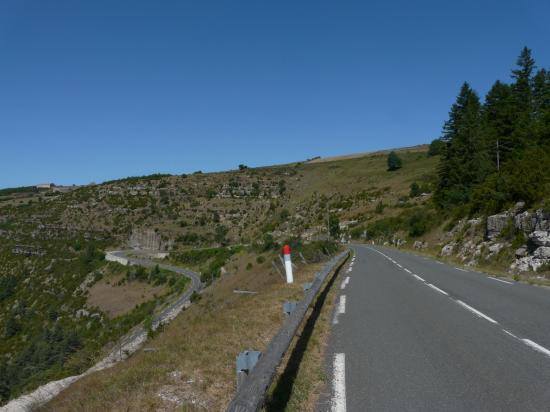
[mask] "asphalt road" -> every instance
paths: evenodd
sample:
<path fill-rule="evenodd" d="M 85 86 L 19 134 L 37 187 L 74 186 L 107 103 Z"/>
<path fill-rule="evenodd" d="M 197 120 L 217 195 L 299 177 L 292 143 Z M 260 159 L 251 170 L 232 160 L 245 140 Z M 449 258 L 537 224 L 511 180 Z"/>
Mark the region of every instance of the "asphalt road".
<path fill-rule="evenodd" d="M 550 411 L 550 290 L 504 280 L 446 265 L 424 257 L 391 249 L 371 246 L 354 246 L 356 257 L 343 273 L 333 320 L 333 328 L 327 359 L 332 379 L 331 391 L 319 404 L 318 410 L 349 411 L 503 411 Z"/>

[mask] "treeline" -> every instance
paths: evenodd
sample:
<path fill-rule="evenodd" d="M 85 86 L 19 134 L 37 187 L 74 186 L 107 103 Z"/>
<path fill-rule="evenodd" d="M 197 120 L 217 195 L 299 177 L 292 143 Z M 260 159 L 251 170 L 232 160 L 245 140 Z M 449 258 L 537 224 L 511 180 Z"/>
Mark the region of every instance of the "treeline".
<path fill-rule="evenodd" d="M 530 49 L 524 47 L 517 61 L 517 68 L 512 71 L 512 82 L 508 84 L 497 80 L 486 95 L 483 103 L 468 83 L 464 83 L 445 123 L 441 138 L 433 142 L 430 148 L 441 153 L 442 157 L 438 169 L 438 182 L 433 198 L 439 207 L 445 209 L 460 207 L 466 213 L 495 213 L 517 201 L 525 201 L 530 207 L 549 195 L 550 174 L 550 71 L 542 68 L 538 70 Z"/>

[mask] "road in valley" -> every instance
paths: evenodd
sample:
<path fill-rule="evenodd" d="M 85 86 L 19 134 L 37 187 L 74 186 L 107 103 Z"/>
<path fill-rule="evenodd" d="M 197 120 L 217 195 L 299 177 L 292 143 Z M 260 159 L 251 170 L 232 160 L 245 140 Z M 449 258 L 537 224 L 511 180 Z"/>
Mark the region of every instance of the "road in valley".
<path fill-rule="evenodd" d="M 331 393 L 317 405 L 319 410 L 346 411 L 398 411 L 411 410 L 464 411 L 483 410 L 550 411 L 550 290 L 492 277 L 393 249 L 371 246 L 354 246 L 355 256 L 349 268 L 343 271 L 337 303 L 334 311 L 333 328 L 327 359 L 331 376 Z"/>

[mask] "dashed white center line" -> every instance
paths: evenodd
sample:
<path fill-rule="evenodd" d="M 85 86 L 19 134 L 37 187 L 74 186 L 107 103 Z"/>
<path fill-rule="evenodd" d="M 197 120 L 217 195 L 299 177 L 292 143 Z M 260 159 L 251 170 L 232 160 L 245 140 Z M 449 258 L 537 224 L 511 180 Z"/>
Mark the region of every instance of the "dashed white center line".
<path fill-rule="evenodd" d="M 410 274 L 412 274 L 412 273 L 409 269 L 405 268 L 404 267 L 404 271 Z"/>
<path fill-rule="evenodd" d="M 443 265 L 443 263 L 439 261 L 434 261 L 438 264 Z"/>
<path fill-rule="evenodd" d="M 487 278 L 495 281 L 497 281 L 507 284 L 513 284 L 512 282 L 506 281 L 496 278 L 493 277 L 489 277 Z"/>
<path fill-rule="evenodd" d="M 550 357 L 550 350 L 549 350 L 542 346 L 528 339 L 521 339 L 525 344 L 542 353 Z"/>
<path fill-rule="evenodd" d="M 469 272 L 466 270 L 461 268 L 455 267 L 455 269 L 463 272 Z"/>
<path fill-rule="evenodd" d="M 333 371 L 334 376 L 333 379 L 333 395 L 331 408 L 332 412 L 346 412 L 346 395 L 345 372 L 345 353 L 337 353 L 334 358 Z"/>
<path fill-rule="evenodd" d="M 418 280 L 422 282 L 425 282 L 425 280 L 421 277 L 415 274 L 413 274 L 413 278 L 414 277 Z"/>
<path fill-rule="evenodd" d="M 472 307 L 468 305 L 460 300 L 456 300 L 457 303 L 476 315 L 492 323 L 497 324 L 498 324 L 498 322 L 486 315 Z"/>
<path fill-rule="evenodd" d="M 433 289 L 447 296 L 448 296 L 448 293 L 440 289 L 434 285 L 429 283 L 427 283 L 428 286 Z"/>

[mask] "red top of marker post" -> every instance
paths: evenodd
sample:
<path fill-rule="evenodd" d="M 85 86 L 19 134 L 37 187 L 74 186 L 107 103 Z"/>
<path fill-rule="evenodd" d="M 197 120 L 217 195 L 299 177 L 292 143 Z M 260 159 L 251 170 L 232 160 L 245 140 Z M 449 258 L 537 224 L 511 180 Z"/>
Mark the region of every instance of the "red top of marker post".
<path fill-rule="evenodd" d="M 283 248 L 283 254 L 286 255 L 290 255 L 291 251 L 290 247 L 288 246 L 290 245 L 284 245 Z"/>

